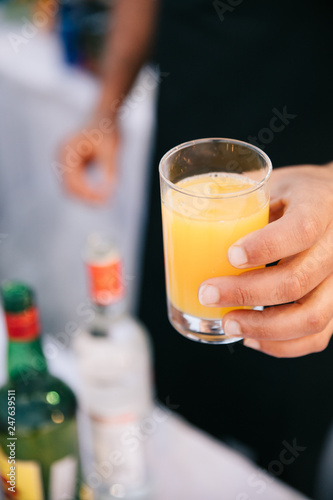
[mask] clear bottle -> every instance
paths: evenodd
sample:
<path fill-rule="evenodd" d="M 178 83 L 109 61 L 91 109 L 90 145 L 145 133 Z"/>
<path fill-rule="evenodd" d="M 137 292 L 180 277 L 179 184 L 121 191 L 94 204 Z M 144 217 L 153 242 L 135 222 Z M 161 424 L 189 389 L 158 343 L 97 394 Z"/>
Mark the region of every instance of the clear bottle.
<path fill-rule="evenodd" d="M 18 500 L 72 500 L 80 498 L 81 482 L 80 476 L 79 453 L 76 423 L 76 399 L 71 389 L 63 382 L 48 372 L 46 360 L 41 348 L 39 319 L 33 291 L 26 285 L 18 282 L 7 281 L 3 284 L 1 292 L 8 332 L 8 383 L 0 389 L 0 467 L 2 478 L 2 488 L 5 498 L 14 498 Z"/>
<path fill-rule="evenodd" d="M 90 289 L 90 296 L 94 313 L 94 320 L 88 326 L 80 331 L 74 346 L 77 356 L 82 382 L 82 406 L 89 415 L 93 450 L 93 468 L 87 476 L 87 483 L 98 491 L 96 499 L 100 500 L 116 498 L 131 499 L 150 499 L 150 482 L 146 456 L 146 437 L 141 429 L 142 423 L 152 410 L 151 351 L 147 332 L 143 326 L 126 312 L 126 288 L 124 282 L 122 258 L 118 250 L 104 235 L 94 234 L 89 237 L 84 256 Z"/>

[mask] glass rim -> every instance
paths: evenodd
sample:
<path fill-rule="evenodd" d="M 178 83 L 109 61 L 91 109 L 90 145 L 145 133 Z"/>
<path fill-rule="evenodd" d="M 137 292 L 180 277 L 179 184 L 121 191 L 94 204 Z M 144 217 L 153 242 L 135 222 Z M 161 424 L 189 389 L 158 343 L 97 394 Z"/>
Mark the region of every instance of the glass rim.
<path fill-rule="evenodd" d="M 168 151 L 164 154 L 159 163 L 159 170 L 160 178 L 172 189 L 182 194 L 197 198 L 210 199 L 222 199 L 239 197 L 256 191 L 266 184 L 270 177 L 273 169 L 271 160 L 265 152 L 258 147 L 244 141 L 234 139 L 214 137 L 198 139 L 196 139 L 179 144 Z M 243 190 L 229 193 L 211 194 L 205 194 L 193 193 L 193 192 L 178 186 L 167 178 L 162 171 L 162 167 L 166 160 L 168 158 L 177 151 L 188 148 L 187 147 L 206 142 L 218 142 L 234 144 L 242 146 L 255 152 L 264 159 L 268 169 L 263 179 L 254 186 Z"/>

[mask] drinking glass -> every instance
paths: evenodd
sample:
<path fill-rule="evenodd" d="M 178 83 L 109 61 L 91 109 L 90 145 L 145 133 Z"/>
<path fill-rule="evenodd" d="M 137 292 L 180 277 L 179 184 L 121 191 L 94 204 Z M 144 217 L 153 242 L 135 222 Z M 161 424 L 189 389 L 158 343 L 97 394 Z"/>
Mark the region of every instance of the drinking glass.
<path fill-rule="evenodd" d="M 242 270 L 232 267 L 227 258 L 228 248 L 243 236 L 266 225 L 269 217 L 269 189 L 268 182 L 272 169 L 271 161 L 265 153 L 255 146 L 237 140 L 221 138 L 209 138 L 191 141 L 175 147 L 164 155 L 159 165 L 161 192 L 163 231 L 168 314 L 170 322 L 178 332 L 190 339 L 213 344 L 231 343 L 242 339 L 227 336 L 223 331 L 222 318 L 229 311 L 245 307 L 208 307 L 201 305 L 198 299 L 198 288 L 203 281 L 211 278 L 239 274 L 250 269 Z"/>

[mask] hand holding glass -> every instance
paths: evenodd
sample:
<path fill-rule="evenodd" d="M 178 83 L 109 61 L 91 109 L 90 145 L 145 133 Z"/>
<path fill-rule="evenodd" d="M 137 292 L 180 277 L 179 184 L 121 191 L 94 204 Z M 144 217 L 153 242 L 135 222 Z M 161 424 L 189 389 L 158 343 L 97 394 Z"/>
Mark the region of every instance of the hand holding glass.
<path fill-rule="evenodd" d="M 212 138 L 192 141 L 176 147 L 167 153 L 160 162 L 160 174 L 166 282 L 169 320 L 178 332 L 193 340 L 209 343 L 228 343 L 240 340 L 226 336 L 222 326 L 222 319 L 225 314 L 237 307 L 207 307 L 200 304 L 198 297 L 198 289 L 201 283 L 209 278 L 231 275 L 237 275 L 250 269 L 242 270 L 232 267 L 227 258 L 228 248 L 243 236 L 267 224 L 269 215 L 269 197 L 268 180 L 271 174 L 272 166 L 268 156 L 257 147 L 237 140 Z"/>

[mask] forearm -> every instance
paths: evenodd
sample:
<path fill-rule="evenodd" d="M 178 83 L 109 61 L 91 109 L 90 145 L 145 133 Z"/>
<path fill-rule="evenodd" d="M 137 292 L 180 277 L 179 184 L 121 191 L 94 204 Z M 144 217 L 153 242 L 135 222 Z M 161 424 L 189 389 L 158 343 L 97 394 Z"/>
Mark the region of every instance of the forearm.
<path fill-rule="evenodd" d="M 123 100 L 131 88 L 134 81 L 140 69 L 149 57 L 153 41 L 155 30 L 155 22 L 157 15 L 159 0 L 118 0 L 112 15 L 112 28 L 107 42 L 103 74 L 101 97 L 97 109 L 97 114 L 105 116 L 114 117 Z"/>

